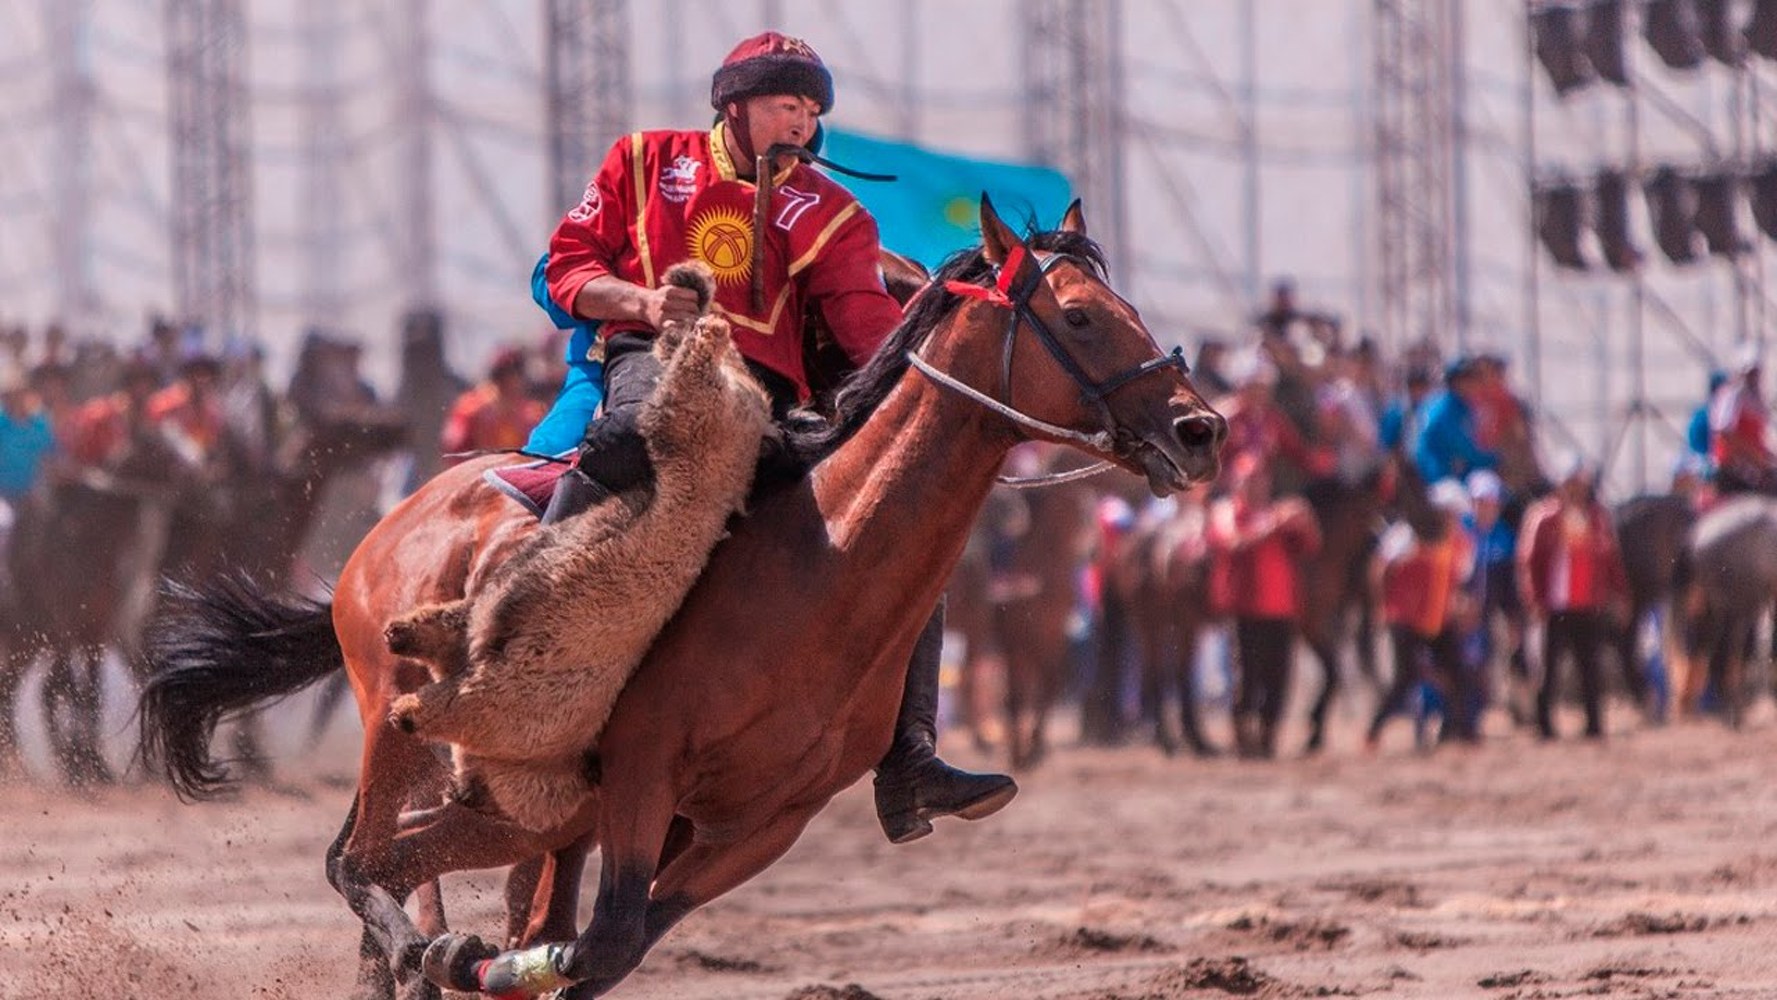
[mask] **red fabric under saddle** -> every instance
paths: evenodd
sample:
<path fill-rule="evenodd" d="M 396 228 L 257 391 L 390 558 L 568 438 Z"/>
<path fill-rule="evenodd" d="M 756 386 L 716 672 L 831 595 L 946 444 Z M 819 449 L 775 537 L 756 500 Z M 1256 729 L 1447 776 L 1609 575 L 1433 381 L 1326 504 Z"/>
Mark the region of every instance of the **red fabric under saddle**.
<path fill-rule="evenodd" d="M 519 465 L 496 468 L 483 473 L 487 483 L 523 506 L 539 519 L 547 507 L 558 480 L 571 466 L 571 461 L 565 460 L 543 460 Z"/>

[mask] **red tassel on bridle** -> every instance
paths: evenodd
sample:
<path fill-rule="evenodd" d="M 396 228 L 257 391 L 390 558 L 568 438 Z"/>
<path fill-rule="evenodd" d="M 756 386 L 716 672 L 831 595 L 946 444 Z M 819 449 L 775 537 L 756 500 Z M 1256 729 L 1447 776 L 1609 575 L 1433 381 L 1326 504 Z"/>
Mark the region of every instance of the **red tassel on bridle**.
<path fill-rule="evenodd" d="M 1012 283 L 1021 267 L 1025 254 L 1024 247 L 1014 246 L 1008 254 L 1005 264 L 999 269 L 995 285 L 991 288 L 957 280 L 950 280 L 945 283 L 946 290 L 964 297 L 985 301 L 1010 309 L 1015 307 L 1010 295 Z"/>

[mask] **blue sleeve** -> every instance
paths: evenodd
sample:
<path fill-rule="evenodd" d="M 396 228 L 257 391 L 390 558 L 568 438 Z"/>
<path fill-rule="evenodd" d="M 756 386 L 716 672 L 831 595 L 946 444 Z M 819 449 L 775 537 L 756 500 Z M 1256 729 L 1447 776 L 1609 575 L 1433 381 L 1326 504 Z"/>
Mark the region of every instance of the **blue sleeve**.
<path fill-rule="evenodd" d="M 1708 415 L 1708 406 L 1697 408 L 1693 414 L 1687 427 L 1686 439 L 1689 450 L 1694 454 L 1706 456 L 1711 453 L 1710 429 Z"/>
<path fill-rule="evenodd" d="M 565 360 L 571 364 L 593 361 L 592 355 L 597 344 L 598 322 L 581 320 L 562 309 L 549 295 L 545 273 L 550 256 L 546 252 L 536 261 L 531 278 L 531 291 L 534 302 L 545 312 L 557 329 L 572 331 L 567 347 Z"/>

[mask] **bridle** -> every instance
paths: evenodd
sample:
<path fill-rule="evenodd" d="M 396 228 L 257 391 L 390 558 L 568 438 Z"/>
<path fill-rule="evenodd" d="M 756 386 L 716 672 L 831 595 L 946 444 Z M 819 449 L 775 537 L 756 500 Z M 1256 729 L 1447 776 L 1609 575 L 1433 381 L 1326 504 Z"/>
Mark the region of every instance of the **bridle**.
<path fill-rule="evenodd" d="M 1110 395 L 1139 377 L 1171 367 L 1188 374 L 1189 369 L 1180 346 L 1169 354 L 1159 355 L 1100 381 L 1092 379 L 1030 305 L 1038 287 L 1046 282 L 1049 270 L 1068 260 L 1090 272 L 1095 270 L 1077 256 L 1058 252 L 1036 260 L 1035 269 L 1022 268 L 1027 252 L 1021 244 L 1013 246 L 1004 265 L 997 268 L 993 287 L 952 280 L 943 285 L 948 292 L 1005 307 L 1010 313 L 1003 340 L 1002 399 L 990 396 L 933 366 L 911 349 L 907 354 L 909 362 L 926 377 L 1026 429 L 1100 452 L 1124 456 L 1133 449 L 1136 437 L 1118 422 L 1107 401 Z M 1011 403 L 1016 340 L 1020 327 L 1028 327 L 1057 364 L 1079 389 L 1083 399 L 1099 416 L 1103 429 L 1088 433 L 1051 423 L 1017 410 Z M 1108 468 L 1111 463 L 1103 460 L 1097 465 L 1056 475 L 1001 481 L 1014 486 L 1042 485 L 1086 477 Z"/>

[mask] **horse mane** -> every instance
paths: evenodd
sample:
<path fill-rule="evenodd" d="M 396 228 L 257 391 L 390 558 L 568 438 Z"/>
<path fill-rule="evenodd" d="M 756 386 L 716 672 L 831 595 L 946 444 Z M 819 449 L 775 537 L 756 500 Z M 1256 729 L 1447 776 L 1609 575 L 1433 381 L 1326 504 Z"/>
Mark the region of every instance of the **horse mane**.
<path fill-rule="evenodd" d="M 799 479 L 853 436 L 864 425 L 909 368 L 908 353 L 918 348 L 956 308 L 962 297 L 946 289 L 945 283 L 953 280 L 979 285 L 994 272 L 980 247 L 954 252 L 932 275 L 929 284 L 909 302 L 902 322 L 882 343 L 867 363 L 846 377 L 834 397 L 834 414 L 830 419 L 805 409 L 792 410 L 779 424 L 779 440 L 763 457 L 758 478 L 760 485 L 771 485 Z M 1025 241 L 1032 250 L 1066 255 L 1084 261 L 1101 280 L 1108 274 L 1101 247 L 1083 234 L 1063 230 L 1035 231 L 1033 226 Z"/>

